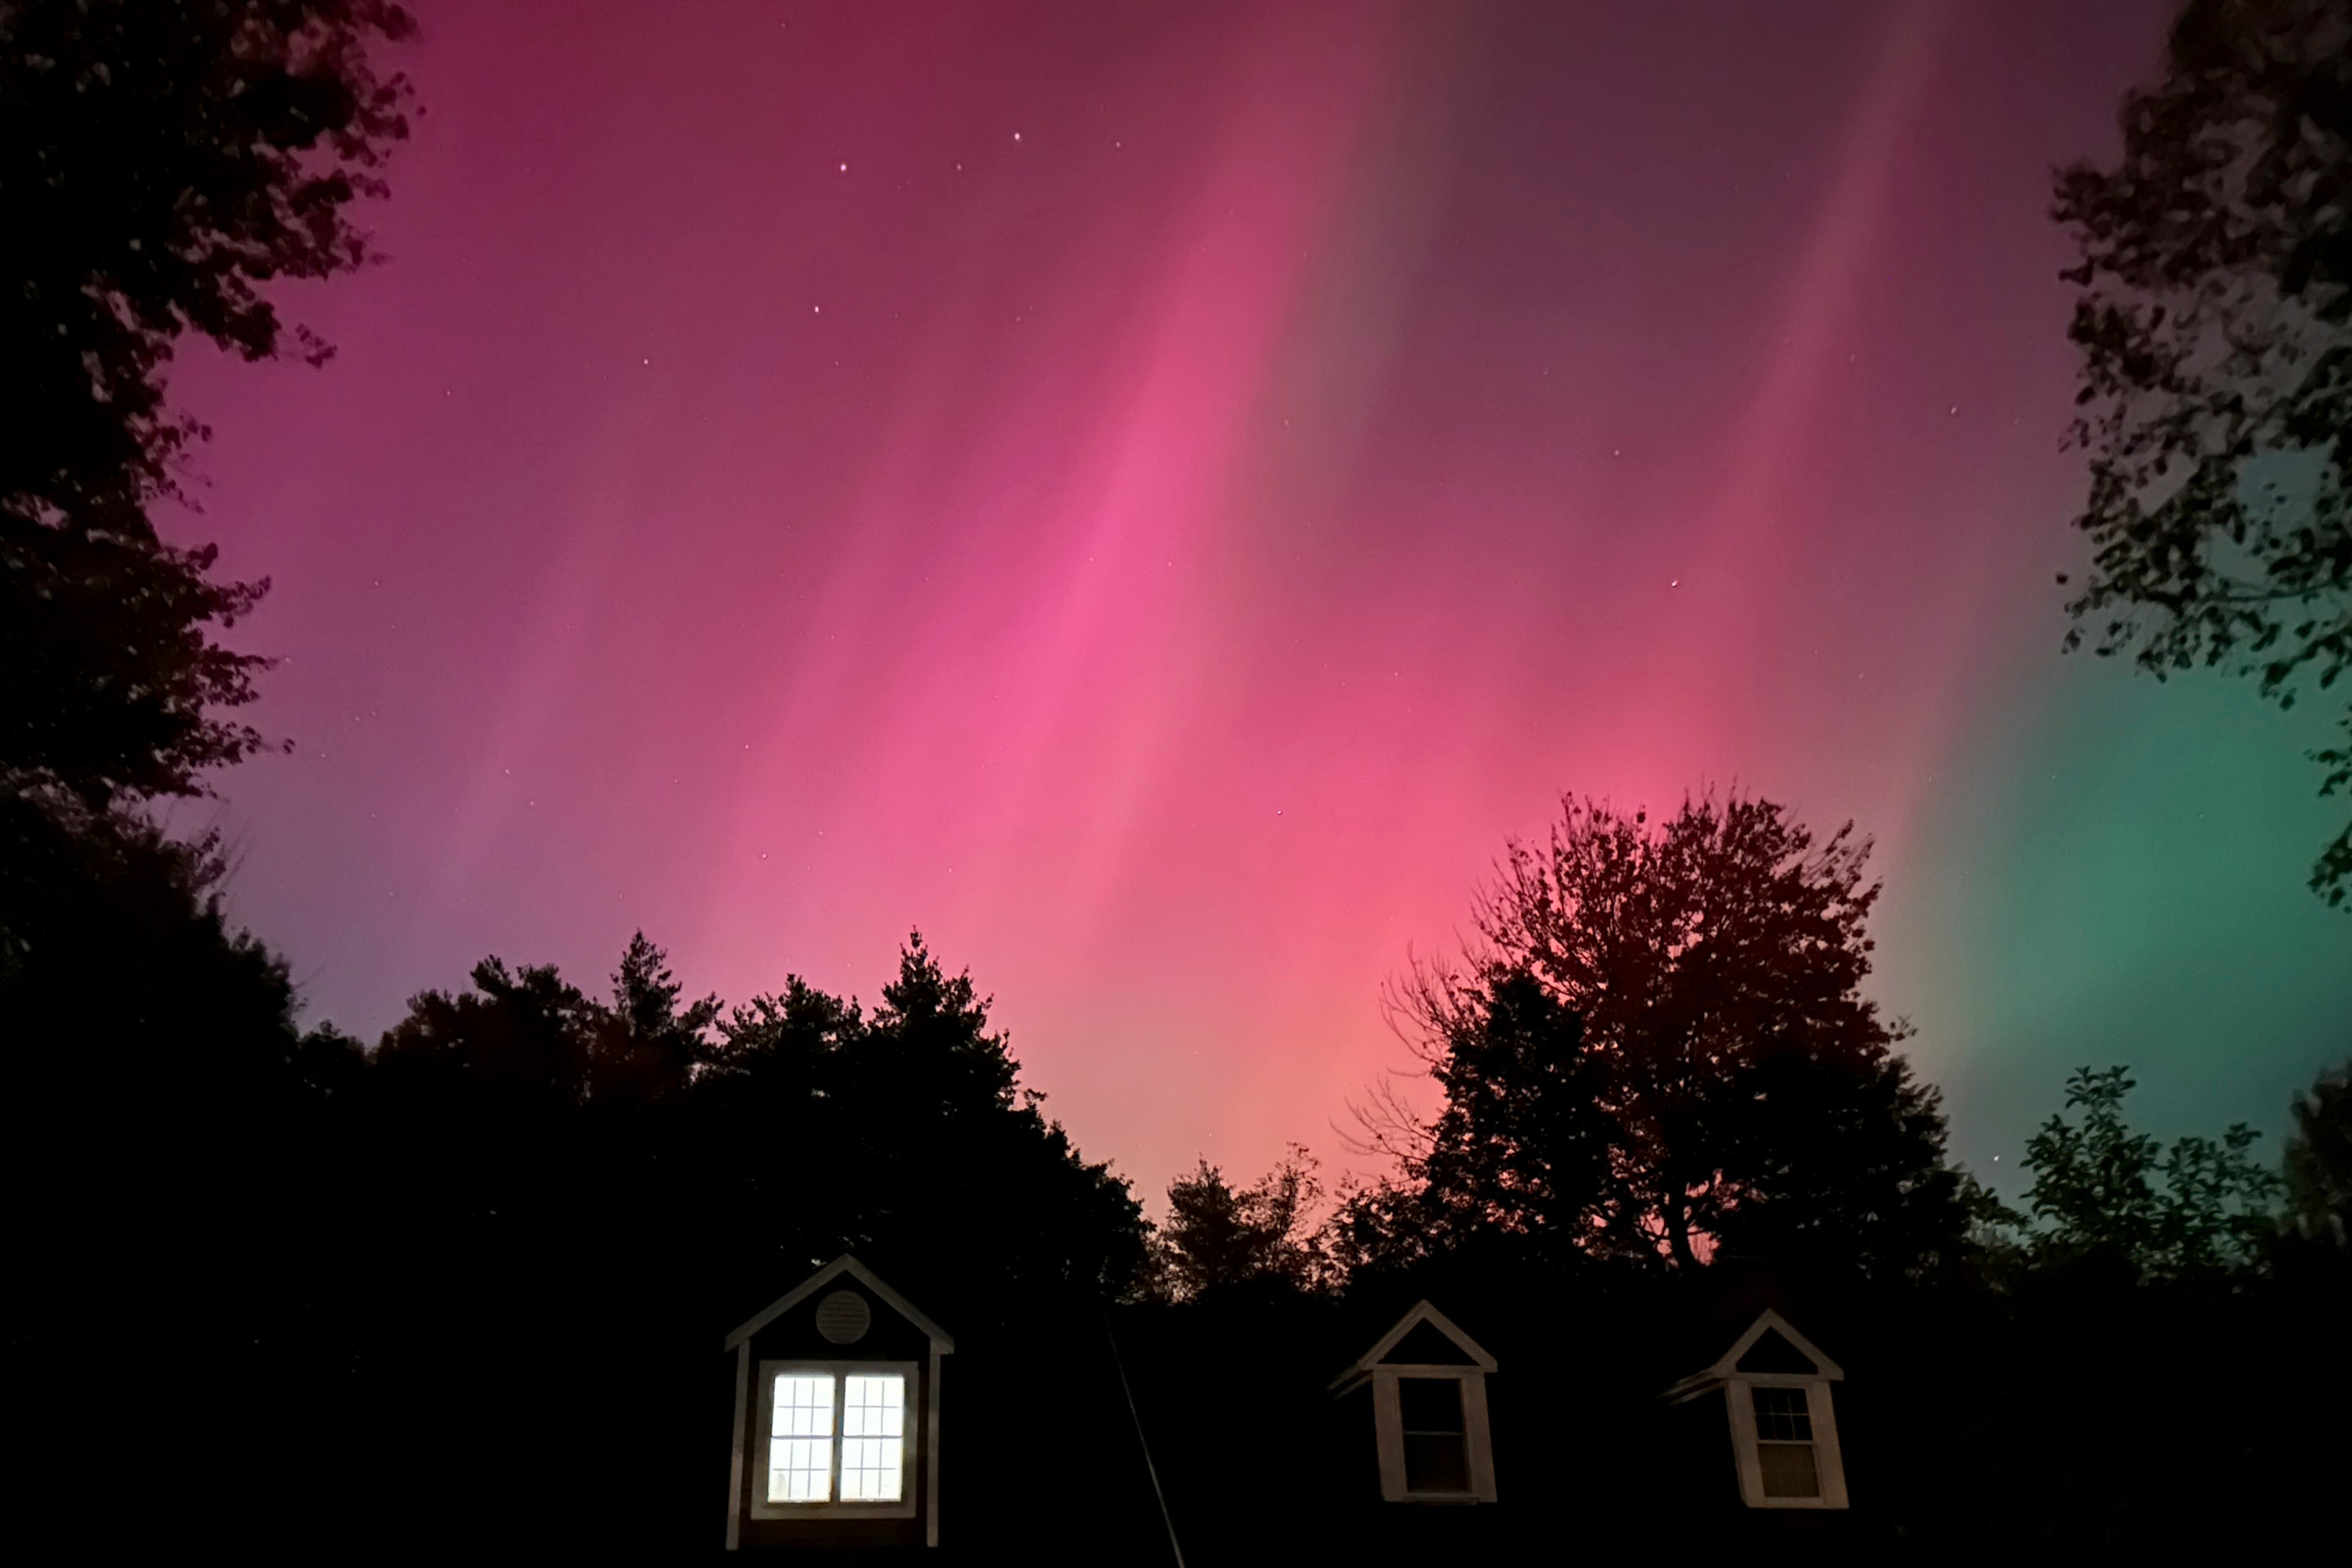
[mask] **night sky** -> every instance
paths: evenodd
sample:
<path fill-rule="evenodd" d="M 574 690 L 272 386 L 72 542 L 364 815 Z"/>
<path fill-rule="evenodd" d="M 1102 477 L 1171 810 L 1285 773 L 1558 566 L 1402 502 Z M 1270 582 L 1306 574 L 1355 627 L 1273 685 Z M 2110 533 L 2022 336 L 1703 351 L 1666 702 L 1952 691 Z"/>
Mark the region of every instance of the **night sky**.
<path fill-rule="evenodd" d="M 667 945 L 687 984 L 739 1001 L 789 973 L 872 999 L 910 926 L 982 984 L 1052 1114 L 1151 1194 L 1199 1152 L 1252 1176 L 1298 1139 L 1341 1168 L 1345 1101 L 1402 1057 L 1378 995 L 1411 952 L 1446 952 L 1506 837 L 1543 831 L 1564 789 L 1668 809 L 1707 783 L 1777 798 L 1824 830 L 1852 816 L 1880 846 L 1879 998 L 1918 1026 L 1910 1051 L 1948 1093 L 1960 1157 L 2002 1173 L 2076 1063 L 2131 1062 L 2152 1131 L 2283 1130 L 2287 1095 L 2352 1045 L 2352 924 L 2304 889 L 2307 864 L 2338 823 L 2302 754 L 2321 726 L 2264 709 L 2243 682 L 2152 679 L 2059 648 L 2081 462 L 2058 448 L 2073 391 L 2066 239 L 2046 218 L 2049 166 L 2113 148 L 2118 95 L 2157 64 L 2161 4 L 1130 5 L 429 4 L 405 64 L 426 110 L 370 220 L 387 264 L 281 300 L 340 346 L 323 371 L 188 356 L 175 389 L 214 428 L 193 538 L 276 590 L 237 639 L 281 657 L 257 719 L 298 749 L 247 763 L 180 822 L 218 821 L 240 846 L 233 910 L 290 959 L 309 1011 L 368 1038 L 489 951 L 602 987 L 633 929 Z"/>

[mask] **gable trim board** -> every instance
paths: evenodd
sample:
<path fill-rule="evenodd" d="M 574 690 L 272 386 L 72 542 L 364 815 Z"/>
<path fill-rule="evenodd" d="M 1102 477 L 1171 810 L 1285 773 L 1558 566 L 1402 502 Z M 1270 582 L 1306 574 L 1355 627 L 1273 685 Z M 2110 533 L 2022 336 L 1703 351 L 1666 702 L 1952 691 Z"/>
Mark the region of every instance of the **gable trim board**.
<path fill-rule="evenodd" d="M 1666 1397 L 1678 1401 L 1698 1396 L 1717 1384 L 1736 1379 L 1768 1384 L 1794 1385 L 1818 1379 L 1842 1381 L 1844 1375 L 1841 1367 L 1773 1310 L 1765 1309 L 1721 1357 L 1706 1368 L 1679 1381 L 1666 1391 Z M 1737 1365 L 1768 1331 L 1775 1332 L 1816 1365 L 1815 1373 L 1742 1373 Z"/>
<path fill-rule="evenodd" d="M 1369 1376 L 1382 1359 L 1415 1328 L 1426 1322 L 1454 1342 L 1470 1360 L 1479 1373 L 1491 1373 L 1498 1370 L 1498 1361 L 1426 1300 L 1421 1300 L 1370 1349 L 1330 1382 L 1328 1392 L 1340 1393 Z M 1460 1366 L 1436 1368 L 1454 1375 L 1465 1370 Z"/>
<path fill-rule="evenodd" d="M 844 1274 L 848 1274 L 929 1338 L 935 1354 L 951 1353 L 954 1349 L 953 1338 L 852 1256 L 844 1253 L 726 1336 L 725 1349 L 733 1352 L 769 1324 Z"/>

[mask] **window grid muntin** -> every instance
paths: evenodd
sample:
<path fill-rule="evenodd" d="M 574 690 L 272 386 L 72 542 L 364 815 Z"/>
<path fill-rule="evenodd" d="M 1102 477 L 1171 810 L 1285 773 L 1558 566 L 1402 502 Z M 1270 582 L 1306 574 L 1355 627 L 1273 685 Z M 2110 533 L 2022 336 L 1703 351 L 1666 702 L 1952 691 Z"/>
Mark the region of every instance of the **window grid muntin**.
<path fill-rule="evenodd" d="M 851 1373 L 843 1379 L 843 1416 L 838 1445 L 841 1500 L 845 1501 L 897 1502 L 902 1500 L 905 1469 L 904 1430 L 906 1376 L 896 1372 L 884 1373 Z"/>
<path fill-rule="evenodd" d="M 1801 1386 L 1755 1386 L 1752 1391 L 1759 1439 L 1763 1441 L 1809 1443 L 1813 1441 L 1807 1389 Z"/>
<path fill-rule="evenodd" d="M 1820 1499 L 1823 1494 L 1810 1408 L 1810 1391 L 1806 1386 L 1753 1385 L 1749 1388 L 1757 1437 L 1759 1479 L 1763 1497 L 1775 1500 L 1805 1500 Z"/>
<path fill-rule="evenodd" d="M 767 1496 L 769 1502 L 826 1503 L 833 1500 L 838 1379 L 831 1373 L 789 1372 L 776 1374 L 771 1392 L 771 1426 Z"/>
<path fill-rule="evenodd" d="M 762 1394 L 752 1404 L 762 1415 L 751 1436 L 773 1456 L 779 1424 L 789 1428 L 794 1418 L 777 1419 L 775 1391 L 780 1378 L 831 1379 L 830 1434 L 815 1440 L 824 1445 L 826 1495 L 802 1500 L 772 1496 L 764 1465 L 754 1472 L 751 1517 L 756 1521 L 819 1516 L 856 1519 L 909 1517 L 918 1513 L 915 1442 L 922 1428 L 920 1363 L 909 1361 L 849 1359 L 761 1359 L 756 1363 Z M 899 1467 L 896 1494 L 891 1493 L 887 1478 L 877 1474 L 866 1483 L 876 1494 L 863 1498 L 847 1495 L 844 1488 L 842 1447 L 845 1440 L 846 1383 L 850 1377 L 897 1378 L 900 1395 L 896 1442 Z M 887 1383 L 862 1400 L 860 1425 L 867 1423 L 866 1411 L 888 1403 L 870 1396 L 887 1390 Z M 887 1468 L 887 1449 L 861 1457 L 885 1462 L 860 1467 L 870 1473 Z M 888 1426 L 887 1415 L 877 1412 L 871 1422 L 878 1428 Z M 887 1444 L 881 1430 L 870 1435 Z"/>

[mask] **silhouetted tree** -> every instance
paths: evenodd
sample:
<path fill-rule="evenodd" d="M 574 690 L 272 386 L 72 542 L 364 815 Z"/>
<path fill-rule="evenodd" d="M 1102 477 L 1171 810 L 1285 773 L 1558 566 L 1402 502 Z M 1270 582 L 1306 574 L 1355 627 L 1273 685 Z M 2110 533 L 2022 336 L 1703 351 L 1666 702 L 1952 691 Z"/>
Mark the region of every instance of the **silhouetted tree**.
<path fill-rule="evenodd" d="M 244 1416 L 257 1400 L 249 1361 L 309 1300 L 293 1279 L 292 1249 L 320 1236 L 301 1209 L 323 1172 L 303 1146 L 304 1131 L 332 1086 L 329 1062 L 297 1040 L 292 988 L 283 962 L 225 919 L 219 894 L 226 868 L 216 837 L 179 842 L 133 816 L 93 832 L 75 819 L 76 802 L 37 802 L 0 790 L 0 1047 L 5 1047 L 6 1092 L 0 1095 L 0 1185 L 7 1192 L 10 1289 L 0 1301 L 0 1337 L 19 1441 L 14 1451 L 24 1493 L 60 1517 L 105 1506 L 79 1489 L 100 1484 L 67 1458 L 104 1446 L 108 1412 L 141 1400 L 215 1412 L 210 1444 L 235 1450 L 254 1435 Z M 137 1335 L 146 1293 L 159 1279 L 203 1282 L 174 1305 L 170 1365 L 132 1366 L 57 1355 L 51 1348 L 80 1334 L 121 1343 Z M 168 1515 L 194 1507 L 215 1471 L 185 1458 L 143 1486 L 141 1505 Z"/>
<path fill-rule="evenodd" d="M 614 975 L 613 1000 L 591 1037 L 588 1091 L 593 1102 L 655 1103 L 674 1100 L 687 1089 L 698 1063 L 709 1052 L 709 1036 L 721 1007 L 715 995 L 681 1006 L 682 989 L 667 968 L 667 954 L 639 931 L 632 937 Z"/>
<path fill-rule="evenodd" d="M 479 962 L 471 972 L 472 992 L 425 991 L 411 998 L 407 1016 L 384 1035 L 375 1052 L 378 1072 L 394 1080 L 435 1085 L 429 1092 L 505 1107 L 568 1108 L 585 1103 L 593 1041 L 606 1017 L 604 1009 L 562 978 L 554 966 L 525 966 L 514 972 L 495 955 Z"/>
<path fill-rule="evenodd" d="M 2185 1135 L 2167 1150 L 2152 1136 L 2134 1129 L 2124 1117 L 2122 1103 L 2135 1083 L 2120 1065 L 2104 1070 L 2081 1068 L 2067 1081 L 2066 1105 L 2080 1120 L 2053 1114 L 2030 1142 L 2022 1165 L 2035 1173 L 2025 1202 L 2042 1227 L 2031 1242 L 2038 1257 L 2051 1262 L 2101 1256 L 2126 1261 L 2143 1276 L 2180 1277 L 2242 1266 L 2254 1259 L 2273 1225 L 2269 1208 L 2280 1179 L 2248 1155 L 2260 1134 L 2242 1123 L 2234 1124 L 2218 1140 Z"/>
<path fill-rule="evenodd" d="M 176 343 L 190 332 L 255 360 L 294 349 L 315 363 L 329 351 L 305 329 L 287 330 L 262 289 L 275 278 L 321 278 L 360 267 L 372 252 L 349 216 L 354 198 L 380 194 L 383 155 L 406 133 L 404 80 L 376 74 L 368 49 L 413 31 L 407 13 L 383 0 L 231 0 L 199 5 L 28 0 L 0 5 L 0 266 L 10 284 L 0 295 L 0 789 L 63 789 L 99 809 L 122 799 L 195 793 L 204 770 L 250 753 L 261 737 L 221 714 L 249 700 L 257 658 L 224 649 L 213 637 L 251 607 L 267 584 L 220 584 L 209 575 L 215 553 L 163 544 L 147 516 L 152 501 L 176 491 L 175 464 L 201 427 L 166 405 L 164 374 Z"/>
<path fill-rule="evenodd" d="M 64 812 L 0 792 L 0 828 L 10 852 L 0 859 L 0 1021 L 5 1021 L 14 1109 L 50 1127 L 86 1112 L 111 1119 L 142 1105 L 181 1114 L 243 1110 L 268 1100 L 285 1086 L 296 1043 L 292 992 L 283 963 L 226 920 L 218 893 L 227 868 L 215 837 L 178 842 L 136 817 L 93 832 Z"/>
<path fill-rule="evenodd" d="M 1948 1161 L 1948 1127 L 1937 1089 L 1916 1078 L 1907 1060 L 1895 1052 L 1861 1069 L 1784 1047 L 1768 1049 L 1727 1083 L 1720 1110 L 1726 1165 L 1739 1191 L 1712 1226 L 1718 1250 L 1727 1255 L 1795 1261 L 1821 1270 L 1854 1266 L 1874 1274 L 1920 1273 L 1954 1268 L 1966 1258 L 1974 1183 Z"/>
<path fill-rule="evenodd" d="M 2298 1096 L 2293 1105 L 2294 1128 L 2287 1140 L 2283 1163 L 2287 1212 L 2305 1234 L 2332 1239 L 2338 1247 L 2352 1243 L 2352 1060 L 2319 1075 L 2310 1089 Z"/>
<path fill-rule="evenodd" d="M 745 1259 L 771 1280 L 778 1255 L 797 1264 L 844 1249 L 904 1261 L 901 1274 L 936 1277 L 946 1289 L 986 1294 L 1052 1288 L 1113 1296 L 1127 1290 L 1143 1264 L 1144 1224 L 1133 1194 L 1106 1165 L 1082 1160 L 1062 1126 L 1042 1114 L 1043 1095 L 1020 1084 L 1018 1066 L 967 974 L 948 975 L 917 934 L 872 1015 L 793 979 L 781 995 L 758 996 L 718 1024 L 719 1038 L 692 1095 L 703 1121 L 696 1142 L 703 1185 L 736 1216 L 730 1223 L 772 1241 Z"/>
<path fill-rule="evenodd" d="M 196 6 L 0 0 L 0 1014 L 28 1063 L 111 1087 L 104 1098 L 50 1103 L 49 1137 L 135 1166 L 163 1135 L 113 1115 L 132 1101 L 251 1109 L 289 1085 L 291 994 L 282 964 L 221 918 L 218 840 L 173 845 L 142 808 L 160 797 L 201 794 L 205 772 L 250 753 L 262 738 L 225 715 L 251 700 L 258 658 L 222 647 L 215 636 L 252 607 L 263 586 L 215 581 L 212 551 L 166 545 L 149 518 L 199 427 L 166 406 L 164 377 L 173 347 L 189 333 L 257 359 L 279 353 L 289 336 L 261 289 L 278 277 L 320 278 L 360 265 L 368 250 L 347 216 L 387 147 L 404 134 L 404 84 L 374 74 L 366 48 L 411 31 L 405 13 L 378 0 L 230 0 Z M 290 340 L 314 360 L 325 348 L 298 331 Z"/>
<path fill-rule="evenodd" d="M 1539 1244 L 1580 1250 L 1610 1215 L 1617 1124 L 1604 1105 L 1609 1084 L 1599 1057 L 1586 1051 L 1581 1020 L 1527 970 L 1514 968 L 1490 973 L 1450 996 L 1441 1021 L 1444 1046 L 1430 1068 L 1444 1093 L 1444 1107 L 1408 1162 L 1408 1173 L 1422 1184 L 1426 1201 L 1411 1207 L 1409 1227 L 1420 1244 L 1448 1241 L 1487 1229 L 1534 1237 Z M 1382 1194 L 1351 1194 L 1360 1226 L 1372 1221 L 1365 1204 L 1382 1201 Z M 1399 1208 L 1399 1194 L 1383 1195 L 1392 1209 Z"/>
<path fill-rule="evenodd" d="M 377 171 L 389 146 L 405 136 L 406 81 L 376 74 L 370 45 L 408 37 L 415 26 L 402 6 L 381 0 L 222 0 L 215 5 L 156 6 L 109 0 L 23 0 L 0 8 L 0 255 L 14 283 L 0 309 L 9 391 L 0 458 L 0 497 L 77 515 L 110 502 L 139 503 L 172 484 L 171 461 L 198 427 L 165 410 L 163 374 L 178 338 L 192 330 L 253 360 L 277 356 L 288 333 L 261 288 L 275 278 L 323 278 L 361 266 L 373 253 L 347 211 L 354 197 L 383 193 Z M 305 357 L 320 361 L 330 351 L 299 327 L 289 335 Z"/>
<path fill-rule="evenodd" d="M 1860 993 L 1871 946 L 1864 926 L 1879 888 L 1863 881 L 1867 847 L 1844 827 L 1821 847 L 1776 804 L 1693 800 L 1663 826 L 1572 798 L 1542 849 L 1515 843 L 1475 911 L 1479 941 L 1464 967 L 1419 964 L 1393 998 L 1411 1039 L 1446 1096 L 1435 1121 L 1423 1125 L 1392 1098 L 1372 1108 L 1368 1122 L 1430 1202 L 1412 1223 L 1467 1223 L 1541 1237 L 1580 1252 L 1663 1258 L 1687 1268 L 1717 1246 L 1833 1257 L 1872 1272 L 1911 1270 L 1954 1253 L 1967 1225 L 1958 1173 L 1947 1166 L 1938 1100 L 1890 1050 L 1900 1036 Z M 1352 1213 L 1358 1224 L 1397 1195 L 1374 1193 Z"/>
<path fill-rule="evenodd" d="M 2100 654 L 2128 651 L 2153 674 L 2230 662 L 2258 679 L 2263 694 L 2289 706 L 2302 689 L 2327 689 L 2352 662 L 2352 16 L 2338 0 L 2191 0 L 2173 23 L 2161 80 L 2126 98 L 2122 160 L 2111 169 L 2078 162 L 2058 176 L 2054 216 L 2074 232 L 2083 259 L 2063 276 L 2081 289 L 2070 331 L 2084 366 L 2073 440 L 2091 454 L 2091 493 L 2074 522 L 2093 545 L 2089 577 L 2071 605 L 2070 647 L 2092 626 Z M 2352 889 L 2352 826 L 2315 862 L 2310 884 L 2335 905 Z M 2352 785 L 2352 743 L 2315 753 L 2329 769 L 2323 795 Z"/>
<path fill-rule="evenodd" d="M 1218 1167 L 1201 1158 L 1192 1174 L 1173 1180 L 1168 1188 L 1169 1219 L 1152 1237 L 1151 1261 L 1160 1289 L 1178 1300 L 1191 1300 L 1208 1290 L 1265 1281 L 1302 1291 L 1318 1289 L 1334 1281 L 1317 1215 L 1323 1191 L 1314 1158 L 1303 1146 L 1292 1145 L 1283 1160 L 1256 1184 L 1236 1190 Z"/>

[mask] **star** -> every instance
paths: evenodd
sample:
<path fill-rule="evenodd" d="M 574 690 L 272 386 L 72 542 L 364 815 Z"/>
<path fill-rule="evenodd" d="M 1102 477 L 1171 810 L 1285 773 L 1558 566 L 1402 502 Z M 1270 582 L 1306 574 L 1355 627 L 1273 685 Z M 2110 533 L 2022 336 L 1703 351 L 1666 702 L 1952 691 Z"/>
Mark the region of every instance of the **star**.
<path fill-rule="evenodd" d="M 1013 134 L 1013 140 L 1017 142 L 1022 141 L 1022 132 L 1015 131 Z"/>

